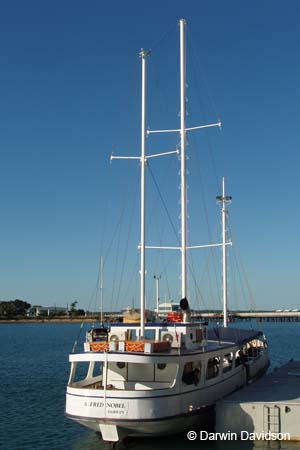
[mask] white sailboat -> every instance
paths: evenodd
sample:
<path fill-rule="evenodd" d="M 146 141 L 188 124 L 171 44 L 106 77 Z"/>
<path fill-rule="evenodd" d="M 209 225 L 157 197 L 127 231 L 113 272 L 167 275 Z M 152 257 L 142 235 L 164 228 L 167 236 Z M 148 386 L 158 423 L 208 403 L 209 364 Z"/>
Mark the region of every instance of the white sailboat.
<path fill-rule="evenodd" d="M 186 134 L 191 131 L 221 125 L 219 123 L 186 128 L 185 94 L 186 84 L 185 54 L 186 22 L 180 19 L 180 128 L 173 130 L 146 130 L 146 63 L 149 52 L 142 50 L 140 54 L 142 66 L 142 125 L 141 156 L 128 158 L 139 160 L 141 167 L 141 219 L 140 264 L 140 322 L 114 324 L 108 329 L 94 329 L 84 345 L 84 352 L 70 355 L 71 369 L 66 396 L 66 416 L 81 424 L 101 433 L 104 440 L 117 441 L 126 436 L 151 436 L 171 434 L 190 429 L 196 425 L 199 431 L 213 410 L 216 401 L 264 373 L 269 364 L 266 342 L 261 331 L 227 328 L 226 246 L 231 244 L 226 239 L 226 204 L 231 200 L 225 193 L 225 182 L 224 178 L 222 195 L 217 198 L 222 206 L 222 221 L 223 225 L 222 244 L 188 246 L 187 235 L 186 154 Z M 146 155 L 146 139 L 148 133 L 171 132 L 180 133 L 181 191 L 181 246 L 162 248 L 181 251 L 181 310 L 171 322 L 145 323 L 145 250 L 162 247 L 146 246 L 145 219 L 145 175 L 147 159 L 178 152 L 169 152 L 153 155 Z M 223 280 L 224 326 L 208 330 L 206 323 L 192 323 L 187 295 L 187 255 L 192 249 L 220 245 L 223 251 Z M 124 158 L 113 155 L 112 159 Z"/>

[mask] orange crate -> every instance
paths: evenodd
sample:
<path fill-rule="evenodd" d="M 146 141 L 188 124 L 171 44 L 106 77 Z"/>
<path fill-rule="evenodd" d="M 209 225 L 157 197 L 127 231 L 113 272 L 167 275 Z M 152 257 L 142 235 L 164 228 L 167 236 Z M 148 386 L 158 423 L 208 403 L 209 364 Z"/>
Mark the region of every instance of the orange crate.
<path fill-rule="evenodd" d="M 126 341 L 125 343 L 125 347 L 126 351 L 133 352 L 144 352 L 145 350 L 145 343 L 149 343 L 153 345 L 152 351 L 155 352 L 160 352 L 167 351 L 170 347 L 170 342 L 166 341 L 160 341 L 146 340 L 144 341 Z"/>
<path fill-rule="evenodd" d="M 144 352 L 144 341 L 125 341 L 125 347 L 126 351 L 133 352 Z"/>
<path fill-rule="evenodd" d="M 108 351 L 109 347 L 109 343 L 106 341 L 101 341 L 97 342 L 97 341 L 95 342 L 90 342 L 90 350 L 94 352 L 101 352 Z"/>

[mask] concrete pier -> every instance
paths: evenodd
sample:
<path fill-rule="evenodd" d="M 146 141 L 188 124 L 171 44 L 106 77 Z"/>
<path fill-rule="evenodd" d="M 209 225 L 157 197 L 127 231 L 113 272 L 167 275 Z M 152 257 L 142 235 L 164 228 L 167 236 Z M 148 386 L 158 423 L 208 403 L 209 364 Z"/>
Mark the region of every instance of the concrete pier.
<path fill-rule="evenodd" d="M 296 441 L 300 441 L 300 361 L 291 361 L 280 368 L 272 370 L 273 372 L 239 390 L 225 398 L 216 404 L 216 432 L 225 433 L 229 431 L 236 433 L 243 439 L 252 436 L 258 439 L 269 439 L 270 435 L 275 439 Z"/>

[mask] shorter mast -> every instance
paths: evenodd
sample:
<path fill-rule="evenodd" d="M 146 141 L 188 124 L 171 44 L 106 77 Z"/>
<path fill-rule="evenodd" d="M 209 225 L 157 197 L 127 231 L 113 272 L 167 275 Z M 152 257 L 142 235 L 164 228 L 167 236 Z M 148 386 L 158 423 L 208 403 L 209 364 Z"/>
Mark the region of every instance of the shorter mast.
<path fill-rule="evenodd" d="M 223 326 L 227 328 L 228 320 L 228 304 L 227 299 L 228 295 L 227 284 L 227 251 L 226 247 L 228 244 L 226 241 L 227 233 L 227 229 L 226 225 L 227 219 L 227 215 L 226 204 L 231 203 L 232 197 L 225 195 L 225 176 L 222 179 L 222 195 L 217 197 L 217 201 L 222 207 L 222 251 L 223 259 L 222 257 L 223 267 Z"/>

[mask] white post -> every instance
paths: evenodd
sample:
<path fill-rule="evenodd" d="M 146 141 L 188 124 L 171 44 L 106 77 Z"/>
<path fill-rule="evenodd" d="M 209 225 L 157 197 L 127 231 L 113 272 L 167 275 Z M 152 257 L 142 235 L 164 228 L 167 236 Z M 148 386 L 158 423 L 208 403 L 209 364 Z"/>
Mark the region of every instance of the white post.
<path fill-rule="evenodd" d="M 181 297 L 183 298 L 187 297 L 187 202 L 186 179 L 186 130 L 185 126 L 186 110 L 186 56 L 185 52 L 186 48 L 185 36 L 186 32 L 186 21 L 182 18 L 179 23 L 180 25 L 180 124 L 181 146 L 181 276 L 182 280 L 181 287 Z"/>
<path fill-rule="evenodd" d="M 145 301 L 145 178 L 146 156 L 146 139 L 147 135 L 146 124 L 146 59 L 149 54 L 150 53 L 142 49 L 140 55 L 142 62 L 142 90 L 141 113 L 141 157 L 140 161 L 141 167 L 141 220 L 140 265 L 140 312 L 141 316 L 140 325 L 140 339 L 144 339 Z"/>
<path fill-rule="evenodd" d="M 159 284 L 161 276 L 158 276 L 154 275 L 154 278 L 156 282 L 156 303 L 157 315 L 159 311 Z"/>

